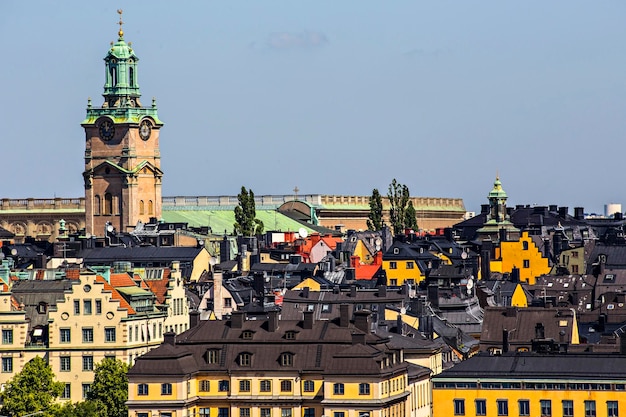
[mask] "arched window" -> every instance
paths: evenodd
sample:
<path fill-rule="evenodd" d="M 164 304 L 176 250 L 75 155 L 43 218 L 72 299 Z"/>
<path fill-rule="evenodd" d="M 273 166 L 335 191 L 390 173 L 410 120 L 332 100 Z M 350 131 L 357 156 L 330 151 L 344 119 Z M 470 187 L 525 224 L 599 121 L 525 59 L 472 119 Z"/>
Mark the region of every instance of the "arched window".
<path fill-rule="evenodd" d="M 113 197 L 113 206 L 114 210 L 113 214 L 118 215 L 120 214 L 120 199 L 117 195 Z"/>
<path fill-rule="evenodd" d="M 110 193 L 106 193 L 104 197 L 104 214 L 107 215 L 111 215 L 113 212 L 113 198 L 111 194 Z"/>
<path fill-rule="evenodd" d="M 139 213 L 140 215 L 144 215 L 145 213 L 144 201 L 142 200 L 140 200 L 139 205 Z"/>
<path fill-rule="evenodd" d="M 101 213 L 101 200 L 99 195 L 96 195 L 94 199 L 94 205 L 93 209 L 94 215 L 100 215 Z"/>
<path fill-rule="evenodd" d="M 154 201 L 150 200 L 148 202 L 148 214 L 150 215 L 154 215 L 154 211 L 153 202 Z"/>
<path fill-rule="evenodd" d="M 129 69 L 129 83 L 130 87 L 134 87 L 135 84 L 134 79 L 134 69 L 135 68 L 131 67 Z"/>
<path fill-rule="evenodd" d="M 111 86 L 115 87 L 117 83 L 116 68 L 115 66 L 110 66 L 110 72 Z"/>

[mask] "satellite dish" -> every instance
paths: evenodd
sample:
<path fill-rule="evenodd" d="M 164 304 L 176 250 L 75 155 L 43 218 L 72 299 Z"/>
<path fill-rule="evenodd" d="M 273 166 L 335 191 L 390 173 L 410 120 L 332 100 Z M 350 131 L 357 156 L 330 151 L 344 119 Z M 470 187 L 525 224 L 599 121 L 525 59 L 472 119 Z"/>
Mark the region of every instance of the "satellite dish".
<path fill-rule="evenodd" d="M 400 312 L 402 315 L 406 314 L 406 308 L 404 307 L 403 306 L 400 310 Z"/>
<path fill-rule="evenodd" d="M 461 258 L 464 260 L 467 259 L 468 255 L 464 250 L 461 254 Z"/>
<path fill-rule="evenodd" d="M 14 257 L 15 256 L 18 254 L 18 250 L 14 248 L 12 250 L 11 248 L 11 253 Z"/>
<path fill-rule="evenodd" d="M 211 256 L 209 260 L 209 264 L 212 266 L 216 265 L 217 263 L 217 258 L 216 258 L 212 256 Z"/>
<path fill-rule="evenodd" d="M 110 223 L 106 228 L 107 232 L 113 232 L 114 228 Z"/>
<path fill-rule="evenodd" d="M 306 238 L 308 235 L 308 231 L 304 228 L 300 228 L 298 231 L 299 236 L 302 238 Z"/>

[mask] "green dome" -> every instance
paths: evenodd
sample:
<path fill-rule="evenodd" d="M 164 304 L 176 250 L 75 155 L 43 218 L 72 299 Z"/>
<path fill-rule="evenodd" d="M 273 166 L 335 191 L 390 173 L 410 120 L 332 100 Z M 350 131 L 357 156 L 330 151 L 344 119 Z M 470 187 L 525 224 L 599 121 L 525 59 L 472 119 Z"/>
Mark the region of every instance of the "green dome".
<path fill-rule="evenodd" d="M 132 49 L 124 40 L 121 35 L 117 42 L 113 43 L 110 49 L 106 59 L 113 57 L 117 59 L 121 59 L 136 58 Z"/>
<path fill-rule="evenodd" d="M 502 185 L 498 177 L 497 176 L 495 181 L 493 189 L 489 192 L 488 198 L 507 198 L 507 193 L 503 190 Z"/>

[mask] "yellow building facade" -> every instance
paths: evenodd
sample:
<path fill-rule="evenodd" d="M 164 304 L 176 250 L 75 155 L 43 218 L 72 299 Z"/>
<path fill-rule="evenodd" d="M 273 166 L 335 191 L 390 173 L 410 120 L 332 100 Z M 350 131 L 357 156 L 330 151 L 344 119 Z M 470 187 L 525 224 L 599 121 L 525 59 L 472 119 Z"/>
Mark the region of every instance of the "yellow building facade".
<path fill-rule="evenodd" d="M 93 381 L 95 366 L 106 357 L 118 359 L 130 364 L 137 358 L 160 344 L 163 339 L 165 314 L 156 310 L 153 305 L 141 302 L 133 306 L 124 301 L 117 291 L 101 277 L 89 271 L 83 271 L 78 279 L 66 280 L 17 282 L 11 291 L 0 294 L 0 324 L 2 328 L 3 342 L 0 346 L 3 368 L 0 374 L 0 384 L 4 384 L 24 367 L 26 363 L 37 355 L 46 358 L 57 380 L 66 384 L 61 399 L 76 402 L 84 399 Z M 147 291 L 137 288 L 148 298 L 152 297 Z"/>
<path fill-rule="evenodd" d="M 626 406 L 626 374 L 624 370 L 626 359 L 623 355 L 597 354 L 565 354 L 553 355 L 545 354 L 520 353 L 498 356 L 478 355 L 433 378 L 433 411 L 435 416 L 516 416 L 613 417 L 621 415 Z"/>
<path fill-rule="evenodd" d="M 548 258 L 544 257 L 543 253 L 537 246 L 527 232 L 523 232 L 519 240 L 513 241 L 502 241 L 495 249 L 495 256 L 489 263 L 491 272 L 511 273 L 515 267 L 519 270 L 519 278 L 521 282 L 526 282 L 534 286 L 536 277 L 549 273 L 551 269 Z"/>
<path fill-rule="evenodd" d="M 303 322 L 278 320 L 271 313 L 267 320 L 242 320 L 243 313 L 235 313 L 229 321 L 203 321 L 187 333 L 177 336 L 167 335 L 164 345 L 139 359 L 129 373 L 129 415 L 133 417 L 182 416 L 253 417 L 371 417 L 430 416 L 430 405 L 427 387 L 431 370 L 405 363 L 402 350 L 380 349 L 379 338 L 365 333 L 342 320 L 338 323 L 313 320 L 313 314 L 306 314 Z"/>

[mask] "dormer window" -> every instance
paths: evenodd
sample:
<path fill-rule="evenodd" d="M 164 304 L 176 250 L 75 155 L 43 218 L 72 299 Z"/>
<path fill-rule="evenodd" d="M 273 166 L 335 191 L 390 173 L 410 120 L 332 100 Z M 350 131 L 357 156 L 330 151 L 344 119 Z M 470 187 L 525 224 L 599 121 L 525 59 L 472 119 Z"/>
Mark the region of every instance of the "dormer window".
<path fill-rule="evenodd" d="M 239 354 L 239 356 L 238 361 L 240 366 L 248 367 L 251 366 L 251 362 L 252 354 L 248 352 L 243 352 Z"/>
<path fill-rule="evenodd" d="M 205 355 L 206 357 L 206 362 L 209 364 L 217 364 L 219 359 L 219 354 L 220 350 L 218 349 L 208 349 Z"/>
<path fill-rule="evenodd" d="M 280 354 L 280 365 L 283 366 L 293 366 L 294 357 L 293 353 L 287 352 Z"/>
<path fill-rule="evenodd" d="M 246 340 L 250 340 L 253 338 L 254 332 L 249 330 L 245 330 L 247 331 L 242 332 L 242 339 Z"/>
<path fill-rule="evenodd" d="M 287 331 L 285 334 L 285 339 L 290 340 L 295 340 L 297 332 L 293 331 Z"/>

